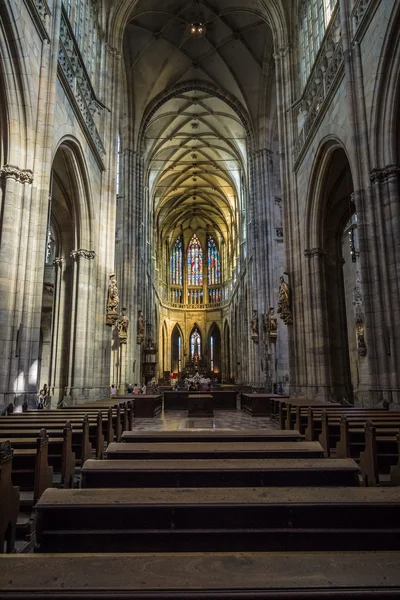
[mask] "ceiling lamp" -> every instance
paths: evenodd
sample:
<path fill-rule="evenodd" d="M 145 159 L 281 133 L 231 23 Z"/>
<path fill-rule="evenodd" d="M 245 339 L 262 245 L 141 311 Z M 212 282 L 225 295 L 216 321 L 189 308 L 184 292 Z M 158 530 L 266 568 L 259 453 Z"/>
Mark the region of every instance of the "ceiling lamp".
<path fill-rule="evenodd" d="M 206 29 L 205 25 L 201 22 L 192 22 L 188 27 L 188 31 L 189 37 L 196 39 L 199 39 L 204 37 L 206 33 Z"/>

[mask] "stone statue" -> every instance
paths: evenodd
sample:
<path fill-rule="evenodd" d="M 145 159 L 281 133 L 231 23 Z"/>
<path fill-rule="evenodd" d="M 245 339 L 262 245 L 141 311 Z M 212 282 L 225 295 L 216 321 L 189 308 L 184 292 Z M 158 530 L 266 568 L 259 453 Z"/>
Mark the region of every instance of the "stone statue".
<path fill-rule="evenodd" d="M 291 324 L 293 321 L 291 309 L 291 304 L 290 291 L 287 281 L 286 283 L 282 275 L 280 278 L 279 295 L 278 304 L 278 308 L 277 312 L 286 325 Z"/>
<path fill-rule="evenodd" d="M 115 274 L 111 275 L 109 279 L 108 295 L 107 306 L 106 325 L 112 326 L 116 323 L 118 318 L 117 309 L 119 305 L 119 296 L 117 282 Z"/>
<path fill-rule="evenodd" d="M 270 307 L 269 312 L 266 319 L 267 325 L 267 332 L 270 339 L 275 340 L 276 340 L 277 334 L 278 325 L 277 322 L 277 316 L 276 318 L 274 307 Z"/>
<path fill-rule="evenodd" d="M 138 311 L 137 328 L 137 344 L 141 344 L 144 340 L 145 336 L 145 326 L 144 319 L 142 311 Z"/>
<path fill-rule="evenodd" d="M 258 327 L 258 320 L 257 311 L 253 309 L 253 313 L 251 323 L 251 337 L 254 342 L 257 343 L 259 338 Z"/>
<path fill-rule="evenodd" d="M 128 316 L 127 318 L 126 313 L 126 308 L 122 308 L 122 313 L 118 320 L 117 326 L 118 328 L 118 335 L 120 345 L 128 343 L 127 342 L 127 334 L 129 322 Z"/>
<path fill-rule="evenodd" d="M 360 324 L 357 328 L 357 348 L 359 355 L 363 357 L 367 355 L 367 348 L 364 335 L 364 326 Z"/>

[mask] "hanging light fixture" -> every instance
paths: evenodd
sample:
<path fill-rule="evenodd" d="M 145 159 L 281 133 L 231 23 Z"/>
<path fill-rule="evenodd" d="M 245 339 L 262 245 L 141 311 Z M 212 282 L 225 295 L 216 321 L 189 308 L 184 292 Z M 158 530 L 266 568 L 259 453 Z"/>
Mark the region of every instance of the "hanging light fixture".
<path fill-rule="evenodd" d="M 206 33 L 206 28 L 204 24 L 200 21 L 196 21 L 189 24 L 188 29 L 188 33 L 189 37 L 196 39 L 199 39 L 204 37 Z"/>

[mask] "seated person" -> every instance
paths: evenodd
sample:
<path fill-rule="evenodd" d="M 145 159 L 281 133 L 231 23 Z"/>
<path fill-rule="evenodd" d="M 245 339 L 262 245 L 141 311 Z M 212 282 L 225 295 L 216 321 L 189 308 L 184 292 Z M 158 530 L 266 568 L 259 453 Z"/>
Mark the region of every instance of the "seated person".
<path fill-rule="evenodd" d="M 133 393 L 135 394 L 139 394 L 140 393 L 140 389 L 137 383 L 136 382 L 133 389 Z"/>
<path fill-rule="evenodd" d="M 127 387 L 127 393 L 129 394 L 133 393 L 134 389 L 131 383 L 129 383 Z"/>
<path fill-rule="evenodd" d="M 114 384 L 113 385 L 112 383 L 110 392 L 111 396 L 117 395 L 117 390 Z"/>

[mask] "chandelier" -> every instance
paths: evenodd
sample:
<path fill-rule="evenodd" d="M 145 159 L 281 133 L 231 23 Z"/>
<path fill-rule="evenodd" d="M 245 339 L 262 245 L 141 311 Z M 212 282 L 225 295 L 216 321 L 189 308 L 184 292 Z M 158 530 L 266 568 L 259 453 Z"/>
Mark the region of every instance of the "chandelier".
<path fill-rule="evenodd" d="M 204 24 L 202 22 L 198 21 L 199 22 L 193 22 L 189 24 L 188 29 L 188 33 L 189 37 L 196 39 L 199 39 L 204 37 L 206 33 L 206 28 Z"/>

